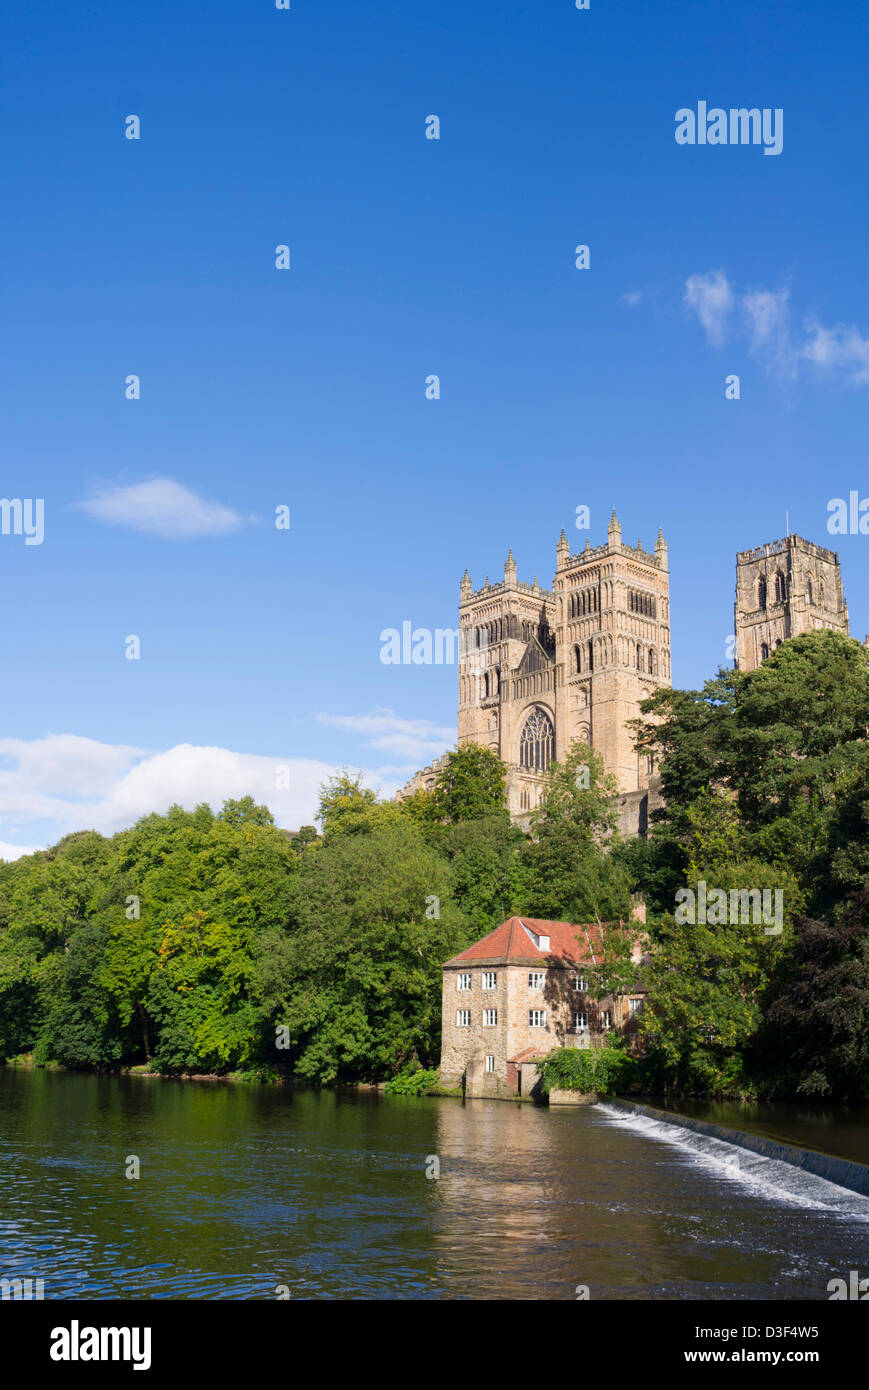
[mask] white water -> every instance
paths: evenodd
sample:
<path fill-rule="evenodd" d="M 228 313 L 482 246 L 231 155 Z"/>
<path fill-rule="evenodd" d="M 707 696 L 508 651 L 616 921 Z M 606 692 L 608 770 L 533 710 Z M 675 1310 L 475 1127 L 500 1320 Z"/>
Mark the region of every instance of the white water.
<path fill-rule="evenodd" d="M 747 1184 L 766 1199 L 792 1206 L 824 1210 L 851 1218 L 869 1220 L 869 1198 L 788 1163 L 767 1157 L 730 1142 L 643 1115 L 623 1111 L 602 1101 L 595 1108 L 608 1122 L 631 1129 L 649 1138 L 672 1146 L 689 1155 L 696 1163 L 725 1180 Z"/>

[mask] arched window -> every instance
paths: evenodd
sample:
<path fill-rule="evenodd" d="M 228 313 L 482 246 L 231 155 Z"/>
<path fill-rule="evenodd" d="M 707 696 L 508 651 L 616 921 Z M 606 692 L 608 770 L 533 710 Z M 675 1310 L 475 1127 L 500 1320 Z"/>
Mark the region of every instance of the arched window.
<path fill-rule="evenodd" d="M 490 689 L 489 674 L 485 672 L 483 679 L 483 699 L 489 699 Z"/>
<path fill-rule="evenodd" d="M 637 646 L 636 657 L 636 668 L 641 671 L 643 669 L 642 648 L 638 642 Z"/>
<path fill-rule="evenodd" d="M 764 610 L 767 606 L 767 582 L 765 576 L 762 575 L 759 580 L 758 587 L 758 607 Z"/>
<path fill-rule="evenodd" d="M 786 585 L 784 575 L 778 570 L 775 576 L 775 600 L 777 603 L 785 601 L 786 595 Z"/>
<path fill-rule="evenodd" d="M 768 659 L 769 655 L 769 646 L 765 643 L 761 643 L 761 661 Z"/>
<path fill-rule="evenodd" d="M 819 594 L 820 606 L 823 607 L 825 606 L 825 585 L 822 579 L 819 586 Z"/>
<path fill-rule="evenodd" d="M 576 673 L 580 673 L 582 668 L 581 655 L 581 650 L 578 645 L 574 647 L 574 668 Z"/>
<path fill-rule="evenodd" d="M 594 671 L 594 664 L 593 643 L 590 639 L 587 644 L 587 671 Z"/>
<path fill-rule="evenodd" d="M 553 756 L 554 748 L 554 732 L 552 723 L 545 711 L 538 707 L 533 710 L 526 721 L 520 737 L 520 766 L 539 772 L 544 772 Z"/>
<path fill-rule="evenodd" d="M 648 674 L 654 674 L 654 654 L 651 648 L 648 655 Z"/>

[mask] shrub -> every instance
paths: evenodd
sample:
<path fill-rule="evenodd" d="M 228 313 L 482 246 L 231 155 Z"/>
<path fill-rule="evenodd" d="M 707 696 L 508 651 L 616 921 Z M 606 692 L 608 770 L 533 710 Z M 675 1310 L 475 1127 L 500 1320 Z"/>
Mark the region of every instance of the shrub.
<path fill-rule="evenodd" d="M 385 1093 L 401 1095 L 430 1095 L 439 1087 L 439 1076 L 436 1069 L 420 1069 L 415 1072 L 398 1075 L 385 1083 L 383 1089 Z"/>
<path fill-rule="evenodd" d="M 540 1064 L 543 1091 L 548 1094 L 552 1090 L 573 1090 L 588 1093 L 609 1094 L 628 1087 L 636 1072 L 637 1062 L 625 1049 L 620 1039 L 610 1036 L 603 1047 L 577 1048 L 561 1048 L 549 1054 Z"/>

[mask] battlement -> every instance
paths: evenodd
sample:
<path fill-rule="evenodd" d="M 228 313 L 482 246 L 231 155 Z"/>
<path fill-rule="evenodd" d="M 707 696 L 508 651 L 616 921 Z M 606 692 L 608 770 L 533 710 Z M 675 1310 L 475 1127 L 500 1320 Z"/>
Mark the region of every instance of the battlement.
<path fill-rule="evenodd" d="M 835 565 L 839 563 L 838 553 L 794 534 L 781 539 L 741 552 L 737 552 L 737 564 L 749 563 L 783 554 L 792 548 L 799 548 L 819 559 Z"/>

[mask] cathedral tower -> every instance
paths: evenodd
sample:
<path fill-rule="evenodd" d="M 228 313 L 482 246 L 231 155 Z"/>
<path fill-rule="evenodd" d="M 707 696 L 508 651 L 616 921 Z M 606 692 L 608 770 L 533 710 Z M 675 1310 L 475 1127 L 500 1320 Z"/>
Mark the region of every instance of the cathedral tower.
<path fill-rule="evenodd" d="M 789 535 L 784 539 L 737 554 L 734 622 L 736 667 L 742 671 L 755 669 L 787 638 L 820 628 L 831 628 L 849 635 L 848 609 L 844 597 L 838 554 L 795 535 Z"/>
<path fill-rule="evenodd" d="M 653 552 L 623 544 L 620 525 L 613 511 L 605 546 L 586 547 L 573 557 L 563 530 L 556 549 L 556 572 L 552 591 L 519 581 L 512 552 L 508 555 L 503 581 L 474 590 L 466 570 L 460 589 L 459 744 L 472 740 L 494 750 L 508 766 L 508 801 L 512 814 L 522 816 L 538 805 L 544 770 L 553 757 L 562 758 L 575 740 L 587 741 L 598 751 L 624 794 L 646 789 L 652 770 L 634 749 L 627 722 L 639 715 L 639 702 L 659 686 L 671 684 L 668 549 L 660 532 Z"/>

